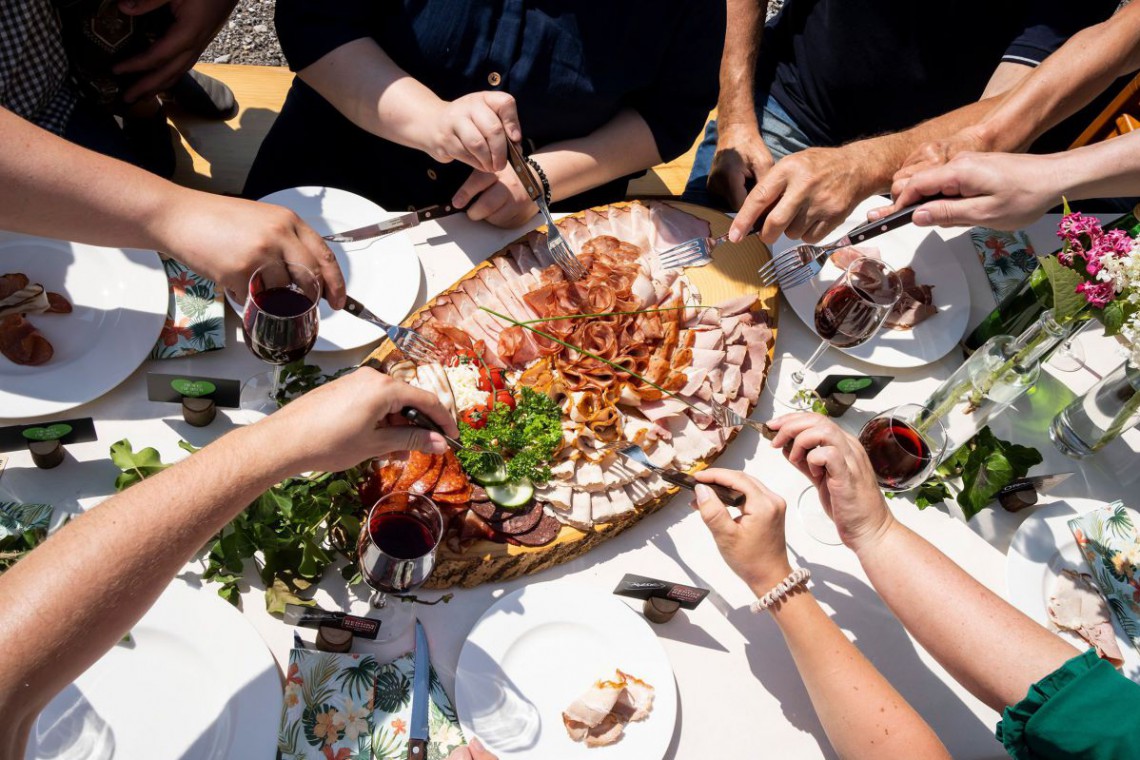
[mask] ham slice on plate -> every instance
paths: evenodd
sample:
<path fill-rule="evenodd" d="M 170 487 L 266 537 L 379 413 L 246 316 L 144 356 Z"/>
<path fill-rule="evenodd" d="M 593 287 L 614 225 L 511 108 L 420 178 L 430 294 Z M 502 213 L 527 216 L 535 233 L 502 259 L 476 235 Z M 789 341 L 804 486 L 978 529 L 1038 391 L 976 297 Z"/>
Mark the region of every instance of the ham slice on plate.
<path fill-rule="evenodd" d="M 1061 571 L 1048 604 L 1048 612 L 1050 619 L 1057 628 L 1074 633 L 1094 648 L 1100 657 L 1119 667 L 1124 663 L 1116 638 L 1107 604 L 1090 575 L 1066 569 Z"/>
<path fill-rule="evenodd" d="M 617 742 L 623 735 L 626 723 L 645 720 L 651 714 L 655 688 L 634 676 L 617 670 L 617 681 L 598 681 L 585 692 L 578 696 L 561 715 L 569 737 L 576 742 L 583 742 L 590 747 L 606 746 Z"/>

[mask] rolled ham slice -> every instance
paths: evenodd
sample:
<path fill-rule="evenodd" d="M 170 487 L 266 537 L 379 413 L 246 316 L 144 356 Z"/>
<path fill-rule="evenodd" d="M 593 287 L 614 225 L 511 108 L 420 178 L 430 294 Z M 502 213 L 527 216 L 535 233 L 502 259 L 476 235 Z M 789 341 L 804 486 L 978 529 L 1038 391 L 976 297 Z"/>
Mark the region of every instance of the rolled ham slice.
<path fill-rule="evenodd" d="M 1100 657 L 1119 667 L 1124 663 L 1116 638 L 1107 604 L 1090 576 L 1067 569 L 1061 571 L 1048 604 L 1048 615 L 1057 628 L 1074 633 L 1094 648 Z"/>
<path fill-rule="evenodd" d="M 561 716 L 569 736 L 574 742 L 583 742 L 590 747 L 606 746 L 617 742 L 621 737 L 628 722 L 646 720 L 652 709 L 654 690 L 652 686 L 629 674 L 616 670 L 617 681 L 598 681 L 571 703 Z"/>

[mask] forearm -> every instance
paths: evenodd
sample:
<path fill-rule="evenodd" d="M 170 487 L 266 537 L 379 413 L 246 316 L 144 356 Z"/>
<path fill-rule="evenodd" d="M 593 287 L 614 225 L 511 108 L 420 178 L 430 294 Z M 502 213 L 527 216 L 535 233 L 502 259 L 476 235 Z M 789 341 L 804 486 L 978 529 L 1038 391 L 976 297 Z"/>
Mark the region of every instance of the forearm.
<path fill-rule="evenodd" d="M 72 521 L 0 578 L 0 597 L 4 613 L 0 618 L 0 648 L 6 653 L 0 662 L 0 712 L 32 719 L 51 697 L 90 666 L 135 624 L 189 559 L 238 512 L 297 465 L 275 444 L 271 425 L 264 423 L 234 431 L 176 466 L 143 481 Z M 22 747 L 0 747 L 0 756 L 22 757 Z"/>
<path fill-rule="evenodd" d="M 980 125 L 994 151 L 1012 152 L 1024 150 L 1040 135 L 1077 111 L 1107 89 L 1114 79 L 1140 69 L 1140 45 L 1137 41 L 1140 30 L 1140 7 L 1132 3 L 1109 20 L 1078 32 L 1036 68 Z"/>
<path fill-rule="evenodd" d="M 918 642 L 967 690 L 998 711 L 1023 699 L 1030 685 L 1043 678 L 1078 653 L 1072 647 L 988 590 L 928 542 L 904 526 L 892 521 L 876 541 L 860 548 L 858 555 L 865 571 L 883 600 Z"/>
<path fill-rule="evenodd" d="M 767 0 L 727 0 L 727 25 L 719 79 L 718 124 L 741 124 L 757 126 L 754 98 L 755 68 L 768 4 Z"/>
<path fill-rule="evenodd" d="M 23 233 L 53 237 L 92 244 L 153 249 L 165 249 L 157 221 L 167 212 L 197 194 L 128 164 L 87 150 L 57 137 L 4 109 L 0 109 L 0 143 L 6 147 L 0 154 L 0 228 Z"/>
<path fill-rule="evenodd" d="M 1109 140 L 1062 153 L 1055 154 L 1042 158 L 1049 164 L 1058 188 L 1055 198 L 1058 202 L 1062 194 L 1070 200 L 1095 198 L 1130 197 L 1140 196 L 1140 132 L 1133 132 Z"/>
<path fill-rule="evenodd" d="M 426 144 L 422 126 L 435 117 L 446 104 L 428 88 L 400 68 L 372 38 L 361 38 L 345 44 L 298 72 L 298 76 L 326 99 L 342 114 L 359 127 L 373 134 L 401 145 L 423 150 Z"/>
<path fill-rule="evenodd" d="M 534 154 L 550 181 L 553 201 L 564 199 L 617 178 L 641 171 L 660 163 L 661 159 L 651 130 L 643 118 L 634 110 L 627 108 L 590 135 L 545 146 Z"/>
<path fill-rule="evenodd" d="M 834 749 L 842 758 L 932 758 L 948 756 L 937 737 L 925 722 L 848 639 L 820 607 L 810 592 L 800 589 L 770 611 L 779 626 L 815 709 Z M 769 589 L 752 589 L 760 595 Z"/>

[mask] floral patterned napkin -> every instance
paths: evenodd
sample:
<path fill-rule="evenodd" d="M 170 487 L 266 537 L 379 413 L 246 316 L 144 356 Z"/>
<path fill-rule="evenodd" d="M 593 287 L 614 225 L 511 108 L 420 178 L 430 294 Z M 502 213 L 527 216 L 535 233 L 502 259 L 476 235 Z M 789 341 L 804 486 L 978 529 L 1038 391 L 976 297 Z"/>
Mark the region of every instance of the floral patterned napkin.
<path fill-rule="evenodd" d="M 53 511 L 52 506 L 45 504 L 24 504 L 7 501 L 0 501 L 0 540 L 18 536 L 29 531 L 48 529 Z"/>
<path fill-rule="evenodd" d="M 224 304 L 221 292 L 214 282 L 199 275 L 173 259 L 161 257 L 170 285 L 170 297 L 167 317 L 159 338 L 151 352 L 150 358 L 155 359 L 175 358 L 223 348 L 225 344 L 224 327 Z"/>
<path fill-rule="evenodd" d="M 407 734 L 411 711 L 414 659 L 412 654 L 405 655 L 390 663 L 380 664 L 371 655 L 329 653 L 295 648 L 291 653 L 278 741 L 278 747 L 283 760 L 402 760 L 407 756 Z M 454 709 L 432 668 L 430 675 L 430 692 L 428 760 L 444 760 L 454 748 L 465 743 Z"/>
<path fill-rule="evenodd" d="M 970 237 L 988 278 L 995 300 L 1000 303 L 1004 297 L 1017 288 L 1027 275 L 1037 268 L 1038 262 L 1033 247 L 1024 231 L 1009 232 L 994 230 L 983 227 L 975 227 L 970 230 Z"/>
<path fill-rule="evenodd" d="M 1140 537 L 1130 512 L 1120 500 L 1067 521 L 1079 548 L 1111 610 L 1136 649 L 1140 652 Z"/>

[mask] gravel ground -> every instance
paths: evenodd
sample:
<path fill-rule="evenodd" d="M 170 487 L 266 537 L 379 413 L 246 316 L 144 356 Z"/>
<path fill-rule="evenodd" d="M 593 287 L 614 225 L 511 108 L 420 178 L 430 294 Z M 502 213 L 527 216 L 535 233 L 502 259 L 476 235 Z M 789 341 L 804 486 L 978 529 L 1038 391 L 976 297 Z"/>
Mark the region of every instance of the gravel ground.
<path fill-rule="evenodd" d="M 200 58 L 201 62 L 282 66 L 286 65 L 278 43 L 273 22 L 274 0 L 240 0 L 229 20 Z M 784 0 L 769 0 L 769 18 L 782 7 Z M 325 0 L 333 3 L 337 0 Z"/>

